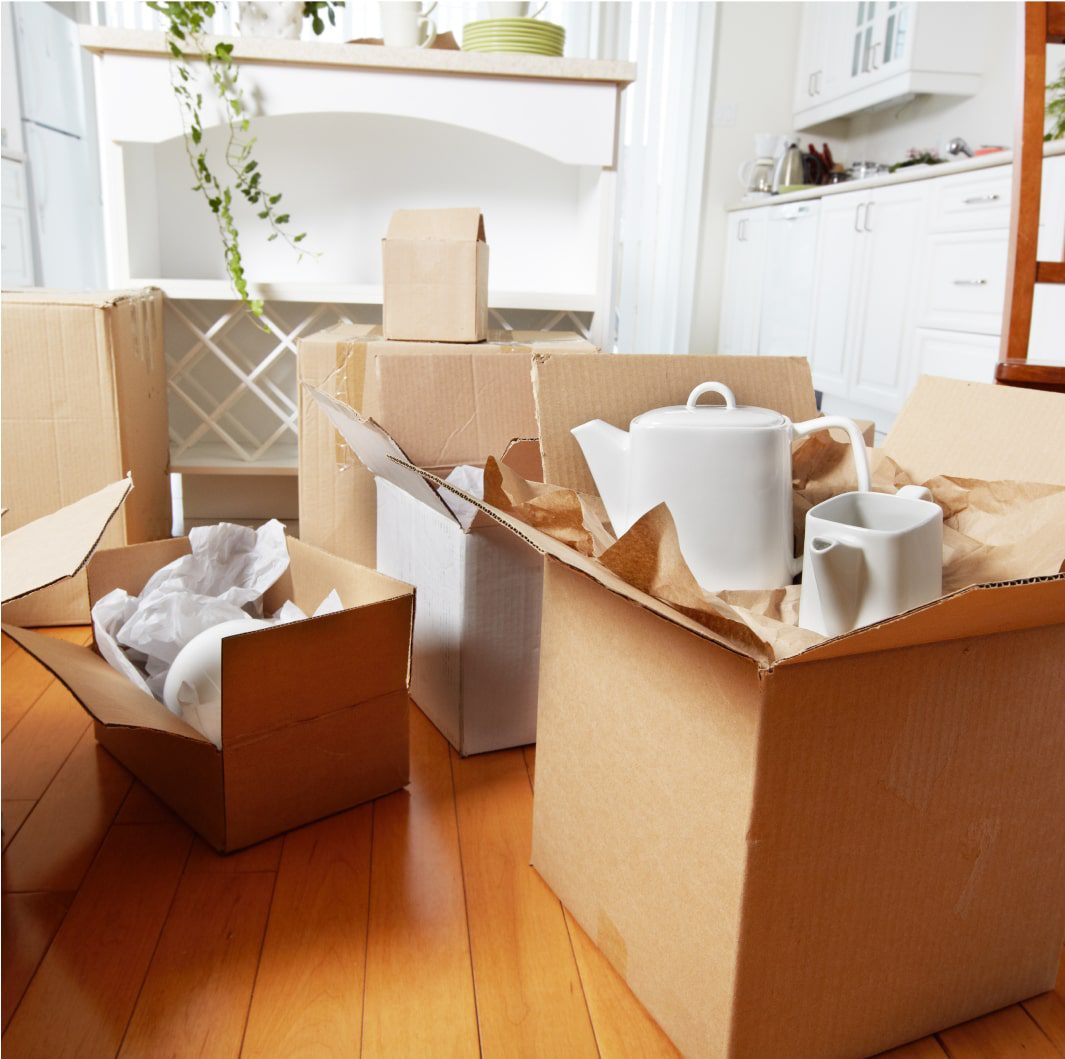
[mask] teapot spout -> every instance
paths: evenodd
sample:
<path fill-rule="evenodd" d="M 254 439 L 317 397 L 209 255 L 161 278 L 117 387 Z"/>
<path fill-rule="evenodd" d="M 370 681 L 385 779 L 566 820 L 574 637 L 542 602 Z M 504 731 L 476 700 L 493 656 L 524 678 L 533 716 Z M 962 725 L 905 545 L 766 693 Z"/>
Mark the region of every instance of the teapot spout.
<path fill-rule="evenodd" d="M 837 538 L 819 535 L 811 541 L 807 561 L 810 567 L 820 605 L 822 632 L 828 636 L 840 635 L 852 630 L 857 625 L 863 562 L 862 549 Z"/>
<path fill-rule="evenodd" d="M 571 432 L 580 446 L 585 459 L 616 535 L 620 537 L 630 526 L 627 491 L 628 467 L 630 447 L 629 433 L 600 420 L 593 420 L 572 428 Z"/>

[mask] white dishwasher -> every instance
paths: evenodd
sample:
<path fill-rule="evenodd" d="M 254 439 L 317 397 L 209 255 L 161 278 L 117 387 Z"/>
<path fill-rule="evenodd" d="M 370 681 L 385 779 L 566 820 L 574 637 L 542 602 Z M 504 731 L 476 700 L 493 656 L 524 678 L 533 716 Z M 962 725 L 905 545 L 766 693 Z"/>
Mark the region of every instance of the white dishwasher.
<path fill-rule="evenodd" d="M 814 271 L 819 200 L 783 204 L 767 208 L 769 215 L 767 227 L 764 276 L 758 348 L 759 355 L 808 356 L 814 281 Z"/>

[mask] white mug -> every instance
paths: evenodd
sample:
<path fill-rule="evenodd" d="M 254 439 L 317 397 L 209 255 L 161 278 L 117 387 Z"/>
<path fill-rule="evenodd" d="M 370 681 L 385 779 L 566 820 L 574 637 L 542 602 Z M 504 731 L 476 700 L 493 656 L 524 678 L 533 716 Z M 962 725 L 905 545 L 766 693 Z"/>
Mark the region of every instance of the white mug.
<path fill-rule="evenodd" d="M 942 594 L 942 512 L 925 487 L 905 486 L 895 494 L 852 492 L 837 495 L 811 508 L 807 513 L 799 626 L 833 637 L 891 617 L 934 600 Z"/>
<path fill-rule="evenodd" d="M 406 47 L 429 48 L 435 42 L 437 34 L 435 22 L 428 18 L 437 5 L 435 1 L 423 12 L 421 0 L 382 0 L 379 6 L 384 45 L 391 47 Z"/>
<path fill-rule="evenodd" d="M 546 0 L 531 14 L 529 14 L 530 2 L 516 2 L 516 0 L 504 0 L 504 2 L 490 2 L 486 4 L 490 19 L 529 18 L 537 18 L 547 6 Z"/>

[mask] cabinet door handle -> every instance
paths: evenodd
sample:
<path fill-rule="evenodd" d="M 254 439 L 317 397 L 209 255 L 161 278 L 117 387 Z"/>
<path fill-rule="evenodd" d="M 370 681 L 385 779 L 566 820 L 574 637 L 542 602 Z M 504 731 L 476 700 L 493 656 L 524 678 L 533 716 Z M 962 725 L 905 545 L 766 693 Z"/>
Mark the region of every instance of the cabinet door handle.
<path fill-rule="evenodd" d="M 879 62 L 877 61 L 877 57 L 880 47 L 880 42 L 877 42 L 872 45 L 871 52 L 871 57 L 872 69 L 875 70 L 879 69 Z"/>
<path fill-rule="evenodd" d="M 814 96 L 814 74 L 811 72 L 808 76 L 808 96 Z"/>
<path fill-rule="evenodd" d="M 866 207 L 866 203 L 859 203 L 856 208 L 856 212 L 854 226 L 856 232 L 861 233 L 863 229 L 861 220 L 862 210 Z"/>
<path fill-rule="evenodd" d="M 864 232 L 871 232 L 871 213 L 874 203 L 871 202 L 866 204 L 866 209 L 864 225 Z"/>
<path fill-rule="evenodd" d="M 815 94 L 820 95 L 822 90 L 821 85 L 822 75 L 823 71 L 819 70 L 815 74 Z"/>
<path fill-rule="evenodd" d="M 991 193 L 989 194 L 974 196 L 963 199 L 963 204 L 970 205 L 999 201 L 1000 197 L 999 193 Z"/>
<path fill-rule="evenodd" d="M 986 286 L 989 281 L 985 278 L 979 278 L 977 279 L 956 279 L 952 281 L 955 285 L 961 286 L 980 287 Z"/>
<path fill-rule="evenodd" d="M 738 241 L 745 241 L 745 236 L 744 232 L 747 221 L 745 217 L 739 221 L 737 233 L 738 237 Z"/>

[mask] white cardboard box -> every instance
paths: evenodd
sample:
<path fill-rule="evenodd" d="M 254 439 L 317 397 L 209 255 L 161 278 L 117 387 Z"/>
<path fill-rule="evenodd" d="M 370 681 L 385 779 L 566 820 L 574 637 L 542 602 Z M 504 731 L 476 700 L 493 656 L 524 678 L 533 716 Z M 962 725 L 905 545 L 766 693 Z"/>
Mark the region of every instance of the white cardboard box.
<path fill-rule="evenodd" d="M 320 406 L 365 467 L 375 475 L 377 495 L 377 565 L 380 572 L 416 586 L 416 603 L 410 696 L 463 756 L 535 742 L 543 565 L 542 558 L 502 526 L 479 512 L 467 530 L 423 477 L 393 462 L 392 457 L 406 461 L 404 452 L 384 430 L 343 403 L 309 387 Z M 511 449 L 512 458 L 526 460 L 531 443 Z"/>

